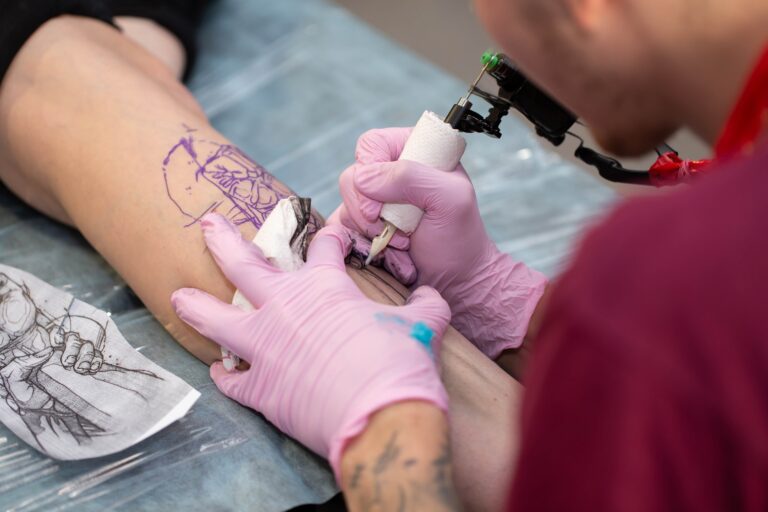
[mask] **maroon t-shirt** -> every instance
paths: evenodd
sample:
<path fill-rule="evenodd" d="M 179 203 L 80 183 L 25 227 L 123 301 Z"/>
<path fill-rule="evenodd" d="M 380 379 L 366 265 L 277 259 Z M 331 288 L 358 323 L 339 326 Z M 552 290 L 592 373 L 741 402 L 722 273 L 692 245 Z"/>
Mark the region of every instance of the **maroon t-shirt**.
<path fill-rule="evenodd" d="M 522 448 L 508 508 L 517 512 L 540 511 L 768 511 L 768 144 L 762 144 L 748 157 L 721 164 L 694 186 L 659 197 L 632 200 L 620 207 L 606 223 L 588 236 L 576 260 L 555 289 L 529 371 L 522 421 Z"/>

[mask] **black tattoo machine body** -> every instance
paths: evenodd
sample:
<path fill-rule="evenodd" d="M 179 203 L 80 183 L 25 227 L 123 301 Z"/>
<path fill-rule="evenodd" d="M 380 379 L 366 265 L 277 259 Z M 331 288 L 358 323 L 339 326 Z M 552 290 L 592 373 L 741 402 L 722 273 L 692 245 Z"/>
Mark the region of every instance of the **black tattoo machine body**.
<path fill-rule="evenodd" d="M 584 146 L 584 141 L 569 130 L 578 122 L 578 118 L 528 79 L 504 54 L 487 52 L 482 57 L 483 69 L 464 97 L 452 107 L 444 121 L 454 128 L 464 133 L 484 133 L 495 138 L 501 138 L 500 123 L 512 107 L 532 122 L 538 135 L 546 139 L 556 146 L 560 145 L 568 134 L 582 140 L 575 152 L 575 156 L 587 164 L 596 168 L 601 176 L 609 181 L 648 185 L 652 185 L 651 174 L 647 171 L 637 171 L 627 170 L 616 160 Z M 473 104 L 469 100 L 472 95 L 478 96 L 490 104 L 491 107 L 486 117 L 472 110 Z M 498 86 L 498 92 L 493 94 L 480 89 L 477 85 L 486 73 L 493 78 Z M 665 145 L 657 149 L 658 154 L 675 150 Z"/>

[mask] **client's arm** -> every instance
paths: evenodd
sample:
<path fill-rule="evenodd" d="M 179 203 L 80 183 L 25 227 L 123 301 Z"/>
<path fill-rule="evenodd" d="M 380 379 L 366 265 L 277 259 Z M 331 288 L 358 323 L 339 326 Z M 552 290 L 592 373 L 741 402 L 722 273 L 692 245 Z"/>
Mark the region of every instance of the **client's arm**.
<path fill-rule="evenodd" d="M 114 29 L 100 22 L 74 17 L 61 17 L 48 22 L 28 41 L 14 61 L 0 88 L 0 178 L 21 198 L 47 214 L 76 226 L 131 286 L 157 318 L 182 345 L 208 364 L 219 357 L 219 347 L 194 332 L 176 317 L 169 300 L 172 292 L 182 287 L 202 288 L 225 302 L 231 300 L 233 289 L 207 253 L 195 220 L 208 211 L 216 210 L 238 223 L 243 236 L 253 237 L 270 206 L 291 192 L 212 128 L 191 95 L 162 63 Z M 516 449 L 516 409 L 521 387 L 452 329 L 445 335 L 441 371 L 451 402 L 451 427 L 457 487 L 463 501 L 486 511 L 501 505 Z M 349 271 L 365 293 L 378 300 L 402 302 L 406 292 L 381 270 Z"/>
<path fill-rule="evenodd" d="M 218 348 L 178 322 L 168 300 L 173 289 L 194 283 L 223 299 L 231 298 L 233 290 L 204 251 L 198 228 L 186 228 L 203 209 L 226 200 L 220 188 L 209 185 L 208 177 L 196 174 L 195 151 L 200 158 L 211 158 L 217 147 L 224 153 L 236 151 L 212 128 L 192 97 L 163 64 L 107 24 L 87 19 L 63 17 L 50 21 L 34 34 L 17 56 L 3 82 L 0 98 L 0 118 L 7 129 L 2 137 L 2 177 L 8 186 L 31 205 L 77 227 L 95 248 L 109 261 L 174 337 L 192 353 L 209 363 L 219 356 Z M 231 164 L 233 173 L 264 173 L 257 165 L 238 154 L 222 157 L 222 165 Z M 263 183 L 264 203 L 290 193 L 282 183 Z M 262 219 L 253 214 L 252 221 L 241 224 L 245 236 L 253 236 Z"/>

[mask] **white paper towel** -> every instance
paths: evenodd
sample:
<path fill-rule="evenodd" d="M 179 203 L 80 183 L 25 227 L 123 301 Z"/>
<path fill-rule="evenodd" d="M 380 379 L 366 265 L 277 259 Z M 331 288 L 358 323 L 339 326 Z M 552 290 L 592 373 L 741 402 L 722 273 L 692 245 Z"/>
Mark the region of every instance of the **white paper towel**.
<path fill-rule="evenodd" d="M 282 270 L 289 271 L 298 270 L 304 263 L 300 248 L 292 246 L 291 242 L 298 227 L 298 221 L 293 202 L 294 198 L 287 198 L 279 201 L 262 225 L 252 242 L 259 247 L 267 259 L 274 265 Z M 231 371 L 239 364 L 239 357 L 227 350 L 222 348 L 222 363 L 227 371 Z M 232 303 L 244 310 L 249 311 L 255 308 L 238 289 L 233 296 Z M 309 228 L 305 225 L 304 230 Z"/>
<path fill-rule="evenodd" d="M 444 171 L 453 171 L 458 164 L 465 150 L 466 142 L 460 132 L 449 125 L 433 112 L 425 111 L 420 118 L 408 140 L 400 156 L 400 160 L 409 160 Z M 385 204 L 382 209 L 381 218 L 388 221 L 407 234 L 413 233 L 419 223 L 423 212 L 417 207 L 407 204 Z"/>

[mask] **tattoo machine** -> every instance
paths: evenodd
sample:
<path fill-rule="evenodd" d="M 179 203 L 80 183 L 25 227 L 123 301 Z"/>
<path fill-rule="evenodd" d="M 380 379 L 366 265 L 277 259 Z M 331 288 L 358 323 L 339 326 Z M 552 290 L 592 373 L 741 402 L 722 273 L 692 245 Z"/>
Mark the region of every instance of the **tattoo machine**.
<path fill-rule="evenodd" d="M 425 111 L 419 120 L 408 139 L 400 156 L 400 160 L 408 160 L 437 169 L 444 171 L 451 171 L 456 168 L 466 147 L 466 142 L 460 132 L 439 118 L 435 113 Z M 369 265 L 374 257 L 385 249 L 398 229 L 407 234 L 412 233 L 418 225 L 423 214 L 422 210 L 412 204 L 388 204 L 383 205 L 380 216 L 384 223 L 384 228 L 381 234 L 372 240 L 370 252 L 364 264 Z"/>
<path fill-rule="evenodd" d="M 482 55 L 482 70 L 467 92 L 451 109 L 442 122 L 434 114 L 425 113 L 417 124 L 399 159 L 410 160 L 444 170 L 454 170 L 462 155 L 465 143 L 460 133 L 484 133 L 494 138 L 501 138 L 500 123 L 513 107 L 533 124 L 537 134 L 558 147 L 569 134 L 581 141 L 573 156 L 597 169 L 601 177 L 610 181 L 646 185 L 664 185 L 682 182 L 706 167 L 708 161 L 682 161 L 666 143 L 655 149 L 660 158 L 649 171 L 626 170 L 618 161 L 585 146 L 581 138 L 570 131 L 578 118 L 528 79 L 505 55 L 488 51 Z M 381 217 L 385 225 L 381 234 L 373 239 L 367 265 L 387 246 L 398 228 L 406 234 L 412 233 L 417 227 L 423 212 L 412 205 L 386 204 L 382 209 Z M 485 117 L 472 110 L 473 105 L 470 98 L 474 95 L 484 100 L 492 106 Z M 481 89 L 477 86 L 487 73 L 496 83 L 499 92 L 492 94 Z"/>

